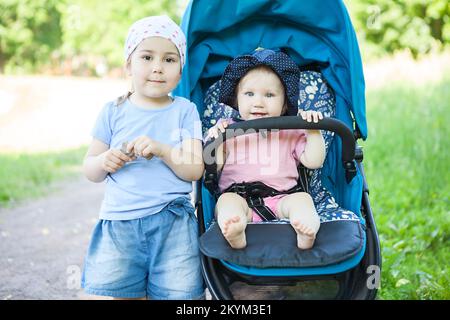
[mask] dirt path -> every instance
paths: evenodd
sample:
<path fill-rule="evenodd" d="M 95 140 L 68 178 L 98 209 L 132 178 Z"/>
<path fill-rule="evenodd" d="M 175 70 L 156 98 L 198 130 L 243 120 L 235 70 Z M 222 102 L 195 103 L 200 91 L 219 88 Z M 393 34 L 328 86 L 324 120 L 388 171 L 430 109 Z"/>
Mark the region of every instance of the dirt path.
<path fill-rule="evenodd" d="M 127 90 L 127 81 L 118 79 L 70 78 L 62 77 L 30 76 L 0 76 L 0 152 L 30 152 L 51 150 L 55 151 L 77 147 L 90 142 L 91 138 L 90 134 L 98 114 L 106 102 L 114 99 Z"/>
<path fill-rule="evenodd" d="M 88 182 L 84 177 L 79 180 L 69 184 L 61 183 L 61 187 L 58 191 L 43 199 L 32 200 L 12 209 L 0 209 L 0 300 L 11 299 L 73 299 L 86 298 L 79 287 L 79 281 L 84 257 L 93 227 L 97 219 L 105 185 Z"/>

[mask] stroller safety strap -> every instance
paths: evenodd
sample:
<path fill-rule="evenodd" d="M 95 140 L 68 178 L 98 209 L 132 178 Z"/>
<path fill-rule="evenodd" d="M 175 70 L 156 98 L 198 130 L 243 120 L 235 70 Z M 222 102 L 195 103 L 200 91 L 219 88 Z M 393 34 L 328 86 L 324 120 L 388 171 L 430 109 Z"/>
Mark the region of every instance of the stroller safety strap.
<path fill-rule="evenodd" d="M 262 220 L 263 221 L 269 221 L 278 220 L 276 214 L 268 207 L 264 203 L 263 198 L 270 197 L 283 194 L 289 194 L 299 192 L 306 192 L 301 183 L 288 190 L 284 191 L 279 191 L 261 182 L 252 182 L 250 183 L 234 183 L 223 192 L 229 192 L 236 193 L 245 199 L 246 199 L 248 206 L 255 211 Z"/>

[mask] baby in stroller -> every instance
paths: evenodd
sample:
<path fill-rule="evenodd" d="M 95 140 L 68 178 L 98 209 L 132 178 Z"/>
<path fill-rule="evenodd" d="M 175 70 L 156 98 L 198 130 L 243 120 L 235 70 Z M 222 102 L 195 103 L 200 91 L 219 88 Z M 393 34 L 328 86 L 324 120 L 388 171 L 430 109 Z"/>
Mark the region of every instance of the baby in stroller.
<path fill-rule="evenodd" d="M 248 222 L 258 222 L 266 220 L 288 219 L 297 234 L 297 246 L 301 249 L 310 249 L 313 245 L 321 223 L 311 196 L 297 185 L 298 177 L 298 165 L 301 164 L 310 169 L 321 168 L 325 158 L 325 144 L 320 130 L 302 130 L 296 129 L 245 134 L 221 144 L 217 152 L 218 171 L 222 170 L 219 181 L 219 187 L 221 194 L 216 203 L 215 214 L 222 233 L 232 248 L 239 249 L 246 247 L 245 230 Z M 220 102 L 226 104 L 239 111 L 240 119 L 245 121 L 267 117 L 276 117 L 284 115 L 297 115 L 299 90 L 298 86 L 300 70 L 286 53 L 264 49 L 260 49 L 251 55 L 240 56 L 231 61 L 225 70 L 221 80 L 220 95 Z M 256 203 L 239 192 L 244 184 L 265 190 L 265 195 L 260 203 Z M 239 119 L 224 119 L 208 131 L 208 137 L 217 138 L 219 131 L 224 132 L 228 125 Z M 300 111 L 303 120 L 317 122 L 324 118 L 320 112 L 312 111 Z"/>

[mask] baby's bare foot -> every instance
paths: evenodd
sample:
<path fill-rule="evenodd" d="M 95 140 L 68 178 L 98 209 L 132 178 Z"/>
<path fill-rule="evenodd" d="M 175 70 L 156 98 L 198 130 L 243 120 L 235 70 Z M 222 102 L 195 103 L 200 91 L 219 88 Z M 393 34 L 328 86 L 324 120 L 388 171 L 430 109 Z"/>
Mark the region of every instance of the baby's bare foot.
<path fill-rule="evenodd" d="M 246 226 L 244 222 L 243 223 L 238 215 L 224 221 L 222 232 L 225 238 L 229 243 L 232 248 L 237 249 L 245 248 L 246 244 L 245 229 Z"/>
<path fill-rule="evenodd" d="M 316 235 L 316 231 L 315 231 L 311 228 L 303 224 L 297 220 L 293 220 L 291 224 L 296 232 L 297 234 L 297 244 L 298 248 L 303 249 L 308 249 L 312 248 L 313 245 L 315 240 Z"/>

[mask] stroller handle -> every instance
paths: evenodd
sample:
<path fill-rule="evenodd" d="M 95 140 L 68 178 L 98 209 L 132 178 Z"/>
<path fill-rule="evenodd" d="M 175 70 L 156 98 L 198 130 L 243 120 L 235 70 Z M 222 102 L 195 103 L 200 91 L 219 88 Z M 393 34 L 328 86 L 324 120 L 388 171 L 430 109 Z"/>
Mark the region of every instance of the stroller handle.
<path fill-rule="evenodd" d="M 352 132 L 342 121 L 332 118 L 325 117 L 317 123 L 307 121 L 298 116 L 281 116 L 279 117 L 271 117 L 237 122 L 229 125 L 224 133 L 219 133 L 219 137 L 206 142 L 203 149 L 203 154 L 205 161 L 205 181 L 208 176 L 214 180 L 217 180 L 217 165 L 215 159 L 215 153 L 218 147 L 227 140 L 242 135 L 247 134 L 246 130 L 253 130 L 257 132 L 261 130 L 284 129 L 302 129 L 325 130 L 334 132 L 340 136 L 342 140 L 342 159 L 346 174 L 346 179 L 348 184 L 356 174 L 356 169 L 354 161 L 355 153 L 355 139 Z"/>

